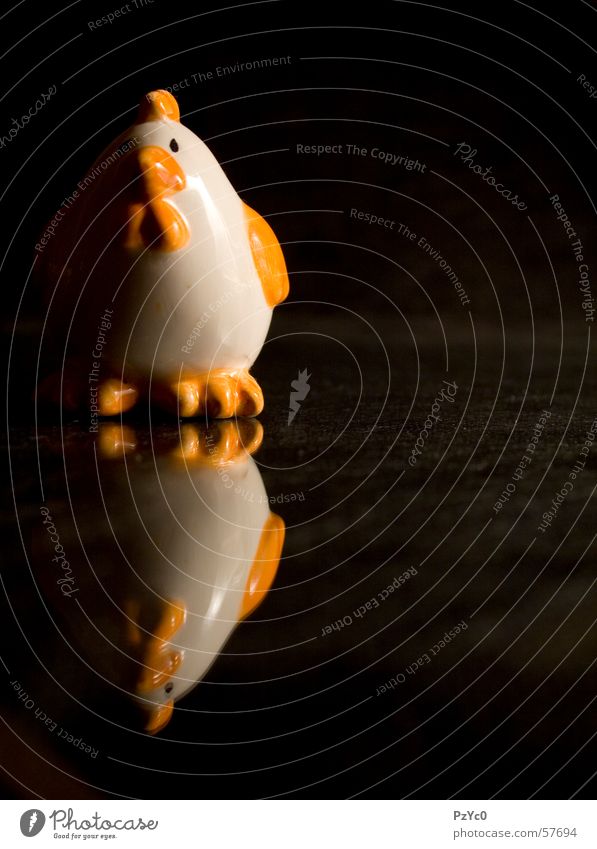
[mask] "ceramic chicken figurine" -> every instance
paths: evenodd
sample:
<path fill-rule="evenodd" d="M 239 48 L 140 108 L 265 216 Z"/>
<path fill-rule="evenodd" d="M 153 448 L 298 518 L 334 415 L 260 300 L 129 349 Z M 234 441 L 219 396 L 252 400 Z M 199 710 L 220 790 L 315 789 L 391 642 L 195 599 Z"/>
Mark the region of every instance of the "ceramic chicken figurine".
<path fill-rule="evenodd" d="M 269 224 L 241 200 L 210 150 L 193 132 L 180 123 L 178 104 L 170 93 L 158 89 L 141 100 L 136 122 L 102 153 L 71 197 L 67 198 L 36 246 L 38 269 L 48 301 L 45 337 L 54 353 L 55 369 L 39 384 L 38 397 L 72 410 L 87 408 L 95 418 L 120 414 L 147 398 L 183 417 L 206 415 L 220 418 L 257 415 L 263 407 L 263 393 L 249 370 L 264 344 L 274 307 L 287 297 L 289 284 L 282 250 Z"/>
<path fill-rule="evenodd" d="M 143 448 L 131 426 L 101 422 L 95 450 L 76 448 L 76 456 L 65 455 L 67 466 L 73 465 L 68 487 L 76 515 L 66 501 L 48 497 L 45 511 L 54 527 L 60 529 L 60 544 L 68 554 L 68 575 L 63 563 L 52 561 L 52 544 L 45 518 L 34 539 L 33 560 L 46 601 L 61 617 L 73 651 L 84 657 L 97 676 L 109 682 L 119 698 L 124 694 L 138 709 L 145 731 L 156 734 L 171 718 L 175 703 L 204 677 L 238 623 L 250 615 L 267 595 L 279 566 L 285 531 L 284 520 L 271 512 L 261 476 L 251 454 L 259 447 L 263 432 L 259 421 L 213 422 L 209 427 L 193 423 L 183 424 L 180 434 L 152 435 L 152 442 Z M 96 478 L 100 484 L 96 493 L 89 482 Z"/>

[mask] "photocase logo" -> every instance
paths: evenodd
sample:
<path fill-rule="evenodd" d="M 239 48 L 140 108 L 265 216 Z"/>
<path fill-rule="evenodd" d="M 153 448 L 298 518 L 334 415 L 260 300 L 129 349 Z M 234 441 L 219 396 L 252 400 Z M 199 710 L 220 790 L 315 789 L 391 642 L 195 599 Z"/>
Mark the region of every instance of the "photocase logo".
<path fill-rule="evenodd" d="M 33 837 L 40 833 L 44 826 L 46 818 L 43 812 L 38 809 L 30 809 L 22 814 L 20 821 L 20 828 L 23 835 L 29 837 Z"/>
<path fill-rule="evenodd" d="M 310 390 L 310 386 L 308 382 L 311 376 L 305 367 L 304 371 L 299 369 L 298 378 L 290 382 L 292 391 L 290 394 L 288 421 L 288 426 L 292 423 L 301 406 L 301 402 L 305 400 Z"/>

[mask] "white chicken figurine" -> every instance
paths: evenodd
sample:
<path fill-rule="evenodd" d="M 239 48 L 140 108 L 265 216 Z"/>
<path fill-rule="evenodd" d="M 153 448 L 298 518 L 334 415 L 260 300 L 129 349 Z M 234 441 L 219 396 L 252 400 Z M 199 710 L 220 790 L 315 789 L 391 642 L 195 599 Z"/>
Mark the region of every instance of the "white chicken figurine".
<path fill-rule="evenodd" d="M 272 512 L 259 470 L 251 455 L 261 444 L 263 432 L 260 422 L 249 420 L 183 424 L 179 434 L 155 435 L 144 448 L 133 427 L 102 421 L 96 443 L 67 448 L 65 458 L 74 513 L 67 499 L 49 497 L 43 510 L 60 533 L 60 544 L 69 554 L 67 567 L 54 554 L 47 523 L 34 529 L 31 559 L 47 604 L 60 618 L 73 650 L 85 658 L 90 668 L 139 711 L 144 731 L 154 734 L 162 729 L 172 717 L 175 702 L 200 682 L 220 653 L 232 632 L 265 598 L 275 578 L 281 556 L 285 532 L 284 520 Z"/>
<path fill-rule="evenodd" d="M 268 223 L 241 200 L 212 153 L 192 131 L 180 123 L 178 104 L 169 92 L 157 89 L 143 97 L 135 124 L 105 149 L 71 197 L 67 199 L 36 247 L 48 305 L 45 335 L 55 354 L 55 369 L 38 386 L 39 399 L 49 399 L 71 409 L 87 408 L 95 418 L 125 413 L 144 397 L 184 417 L 207 415 L 220 418 L 257 415 L 263 408 L 263 393 L 249 371 L 266 338 L 274 307 L 287 297 L 289 285 L 282 249 Z"/>

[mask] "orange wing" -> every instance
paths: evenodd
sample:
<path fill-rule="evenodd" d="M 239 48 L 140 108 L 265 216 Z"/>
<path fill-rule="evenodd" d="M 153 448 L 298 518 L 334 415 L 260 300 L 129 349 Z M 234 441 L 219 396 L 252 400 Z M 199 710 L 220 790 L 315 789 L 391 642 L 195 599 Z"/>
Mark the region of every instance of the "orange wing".
<path fill-rule="evenodd" d="M 244 203 L 249 239 L 253 258 L 259 275 L 266 300 L 269 306 L 273 307 L 285 300 L 289 292 L 289 282 L 284 257 L 278 241 L 270 225 L 256 212 Z"/>
<path fill-rule="evenodd" d="M 250 615 L 264 599 L 275 579 L 283 548 L 285 533 L 285 524 L 282 518 L 276 514 L 270 513 L 262 531 L 256 554 L 247 581 L 239 618 L 243 619 Z"/>

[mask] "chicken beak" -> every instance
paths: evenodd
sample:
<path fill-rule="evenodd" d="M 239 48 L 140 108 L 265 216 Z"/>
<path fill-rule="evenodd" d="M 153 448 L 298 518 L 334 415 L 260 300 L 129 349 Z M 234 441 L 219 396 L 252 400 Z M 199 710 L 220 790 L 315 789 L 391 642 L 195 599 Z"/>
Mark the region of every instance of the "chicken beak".
<path fill-rule="evenodd" d="M 148 248 L 167 252 L 182 249 L 190 239 L 190 228 L 184 216 L 169 199 L 186 187 L 185 175 L 180 165 L 169 152 L 158 146 L 145 146 L 136 150 L 134 154 L 135 173 L 132 186 L 134 202 L 129 204 L 127 211 L 128 219 L 125 235 L 125 247 L 139 251 Z"/>
<path fill-rule="evenodd" d="M 170 153 L 158 146 L 143 146 L 136 151 L 136 162 L 140 179 L 141 190 L 145 200 L 151 201 L 167 196 L 184 189 L 186 182 L 184 173 L 179 164 Z"/>
<path fill-rule="evenodd" d="M 152 735 L 157 733 L 165 727 L 171 720 L 174 708 L 174 700 L 170 700 L 164 704 L 144 712 L 145 716 L 144 728 L 145 732 Z"/>

